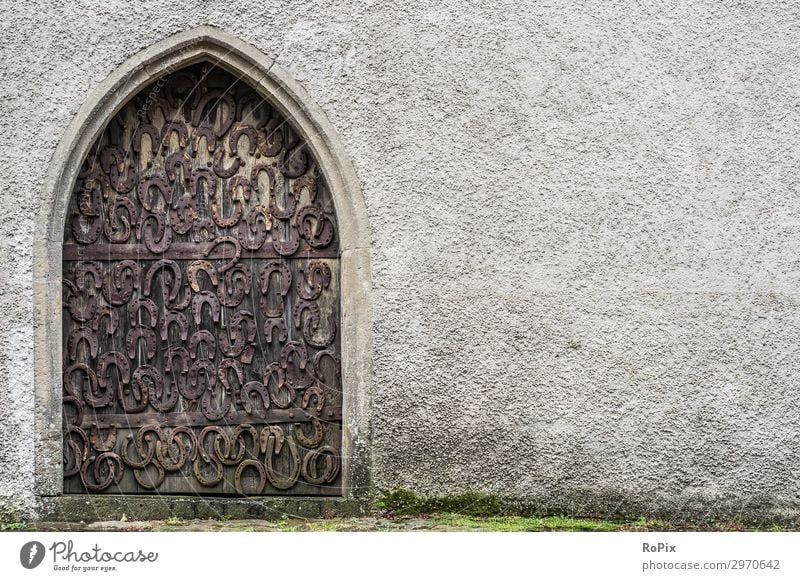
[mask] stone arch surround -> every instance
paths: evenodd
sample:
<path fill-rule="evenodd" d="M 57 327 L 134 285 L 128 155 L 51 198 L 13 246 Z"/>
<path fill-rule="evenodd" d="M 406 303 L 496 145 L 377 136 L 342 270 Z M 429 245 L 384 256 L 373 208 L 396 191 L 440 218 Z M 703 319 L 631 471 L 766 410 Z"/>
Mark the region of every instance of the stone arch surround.
<path fill-rule="evenodd" d="M 303 90 L 271 58 L 233 36 L 215 27 L 201 26 L 165 39 L 129 58 L 91 92 L 62 137 L 49 164 L 39 212 L 36 217 L 34 244 L 34 306 L 35 468 L 34 489 L 39 517 L 81 517 L 81 510 L 88 510 L 93 517 L 115 517 L 119 511 L 152 517 L 179 512 L 190 516 L 211 516 L 244 510 L 250 517 L 278 510 L 310 515 L 334 504 L 349 511 L 361 509 L 370 495 L 370 406 L 372 387 L 372 337 L 370 239 L 366 208 L 355 172 L 331 124 Z M 84 156 L 109 119 L 134 95 L 165 74 L 205 59 L 240 77 L 295 122 L 326 175 L 340 225 L 342 281 L 342 378 L 345 394 L 343 414 L 343 497 L 311 502 L 294 499 L 204 501 L 202 507 L 190 497 L 170 499 L 169 505 L 158 497 L 137 497 L 133 508 L 129 497 L 108 497 L 87 506 L 88 497 L 62 495 L 61 404 L 61 318 L 61 264 L 64 221 L 70 194 Z"/>

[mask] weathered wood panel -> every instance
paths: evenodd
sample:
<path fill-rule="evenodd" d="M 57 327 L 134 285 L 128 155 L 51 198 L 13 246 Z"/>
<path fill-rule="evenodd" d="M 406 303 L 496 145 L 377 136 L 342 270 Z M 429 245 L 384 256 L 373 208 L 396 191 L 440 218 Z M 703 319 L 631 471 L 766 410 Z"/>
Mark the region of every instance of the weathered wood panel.
<path fill-rule="evenodd" d="M 147 88 L 116 116 L 92 148 L 74 190 L 64 236 L 64 436 L 65 492 L 200 494 L 340 494 L 341 417 L 339 259 L 336 219 L 330 196 L 316 162 L 293 127 L 251 89 L 219 69 L 203 64 L 174 73 L 156 90 Z"/>

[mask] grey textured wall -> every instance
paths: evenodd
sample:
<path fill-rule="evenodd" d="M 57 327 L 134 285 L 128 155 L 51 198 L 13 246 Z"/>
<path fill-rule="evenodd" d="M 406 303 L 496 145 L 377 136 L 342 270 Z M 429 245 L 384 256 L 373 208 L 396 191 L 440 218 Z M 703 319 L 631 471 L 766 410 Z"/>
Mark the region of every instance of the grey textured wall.
<path fill-rule="evenodd" d="M 375 332 L 374 476 L 377 486 L 440 493 L 482 489 L 558 511 L 798 515 L 800 339 L 800 206 L 798 202 L 800 64 L 798 7 L 694 1 L 656 10 L 626 2 L 404 2 L 401 9 L 382 2 L 159 1 L 153 2 L 84 1 L 73 6 L 3 1 L 0 116 L 6 147 L 0 171 L 0 510 L 31 506 L 32 416 L 31 244 L 44 170 L 62 133 L 92 88 L 129 56 L 168 35 L 205 23 L 221 27 L 276 58 L 306 89 L 335 125 L 355 166 L 368 207 L 372 239 Z"/>

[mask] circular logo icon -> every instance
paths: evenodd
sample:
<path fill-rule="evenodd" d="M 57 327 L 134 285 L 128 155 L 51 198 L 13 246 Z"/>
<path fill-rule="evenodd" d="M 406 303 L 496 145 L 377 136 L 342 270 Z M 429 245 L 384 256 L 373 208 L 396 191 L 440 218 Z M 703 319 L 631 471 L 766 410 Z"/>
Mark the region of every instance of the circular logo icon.
<path fill-rule="evenodd" d="M 33 569 L 40 565 L 44 558 L 45 554 L 45 548 L 43 544 L 37 541 L 30 541 L 23 545 L 20 551 L 20 561 L 23 567 L 27 569 Z"/>

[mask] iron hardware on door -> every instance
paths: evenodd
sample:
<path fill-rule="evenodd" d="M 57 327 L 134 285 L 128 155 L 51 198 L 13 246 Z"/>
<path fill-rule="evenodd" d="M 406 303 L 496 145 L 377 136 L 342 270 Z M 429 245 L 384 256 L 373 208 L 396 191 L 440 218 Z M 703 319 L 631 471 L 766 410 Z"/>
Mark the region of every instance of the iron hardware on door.
<path fill-rule="evenodd" d="M 250 87 L 220 69 L 204 63 L 178 71 L 133 99 L 111 120 L 88 154 L 73 192 L 65 228 L 63 252 L 63 435 L 65 492 L 271 495 L 275 494 L 340 495 L 342 396 L 340 370 L 339 247 L 335 212 L 325 180 L 310 150 L 286 119 Z"/>

